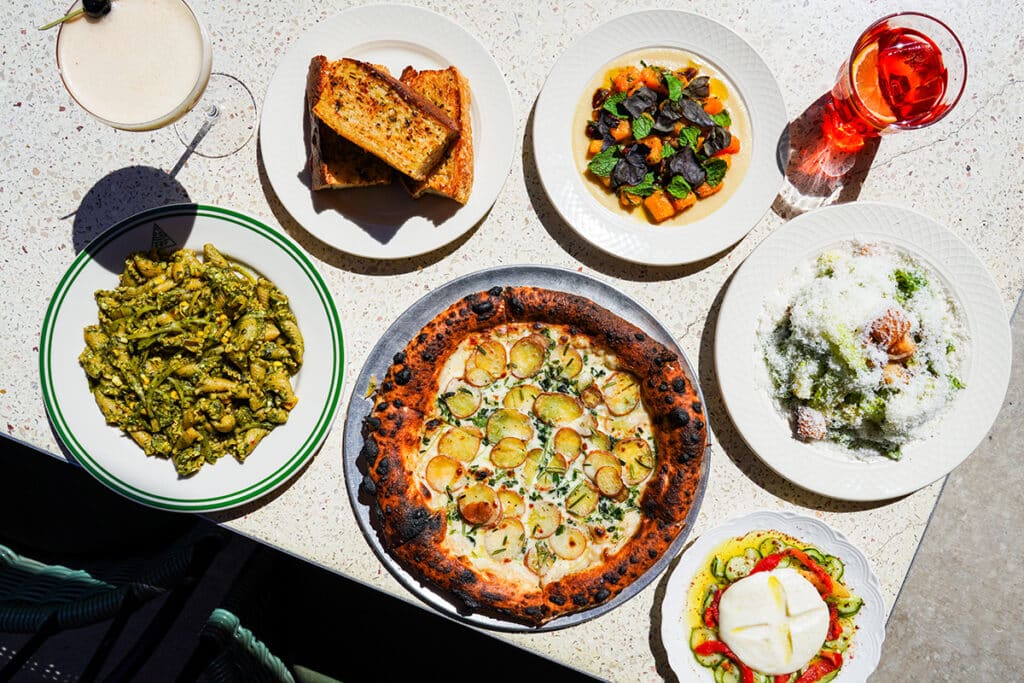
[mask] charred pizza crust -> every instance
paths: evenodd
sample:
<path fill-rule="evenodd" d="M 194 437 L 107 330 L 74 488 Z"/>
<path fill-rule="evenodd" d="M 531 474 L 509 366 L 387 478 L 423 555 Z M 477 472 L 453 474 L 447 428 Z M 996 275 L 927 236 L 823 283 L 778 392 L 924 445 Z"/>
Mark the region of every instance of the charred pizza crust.
<path fill-rule="evenodd" d="M 363 485 L 375 501 L 375 518 L 385 549 L 411 573 L 454 600 L 461 612 L 476 612 L 537 626 L 556 618 L 604 604 L 640 577 L 663 555 L 682 530 L 697 493 L 706 442 L 706 430 L 702 404 L 678 356 L 637 327 L 582 296 L 532 287 L 496 287 L 461 298 L 434 318 L 395 357 L 377 391 L 374 407 L 362 426 L 364 444 L 360 455 L 367 475 Z M 465 338 L 516 323 L 529 323 L 540 331 L 547 325 L 567 326 L 571 333 L 586 338 L 594 349 L 607 350 L 616 360 L 616 365 L 637 377 L 643 407 L 649 416 L 655 453 L 654 466 L 634 507 L 640 519 L 631 538 L 590 566 L 528 590 L 445 546 L 450 518 L 434 504 L 437 495 L 414 471 L 425 436 L 442 428 L 435 407 L 444 388 L 440 385 L 443 366 Z"/>

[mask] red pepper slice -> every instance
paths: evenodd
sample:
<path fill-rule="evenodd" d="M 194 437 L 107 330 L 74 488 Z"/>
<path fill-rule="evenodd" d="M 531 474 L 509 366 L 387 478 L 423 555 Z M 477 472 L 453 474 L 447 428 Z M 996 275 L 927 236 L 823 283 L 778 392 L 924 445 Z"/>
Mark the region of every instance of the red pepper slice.
<path fill-rule="evenodd" d="M 703 616 L 703 620 L 706 626 L 710 628 L 717 628 L 719 616 L 719 605 L 722 593 L 724 592 L 724 588 L 717 591 L 712 599 L 712 602 L 705 611 Z"/>
<path fill-rule="evenodd" d="M 801 676 L 797 679 L 796 683 L 814 683 L 840 667 L 828 659 L 818 659 L 807 668 Z M 841 665 L 841 654 L 839 657 L 839 665 Z"/>
<path fill-rule="evenodd" d="M 776 553 L 765 557 L 758 561 L 750 573 L 750 575 L 764 571 L 770 571 L 775 569 L 778 565 L 783 557 L 783 553 Z"/>
<path fill-rule="evenodd" d="M 842 627 L 839 621 L 838 616 L 837 609 L 835 605 L 831 603 L 827 603 L 829 611 L 829 627 L 827 635 L 827 639 L 831 641 L 837 639 L 842 635 Z"/>
<path fill-rule="evenodd" d="M 824 649 L 820 651 L 819 656 L 831 662 L 836 669 L 840 668 L 843 663 L 843 658 L 841 653 Z"/>
<path fill-rule="evenodd" d="M 823 591 L 821 591 L 822 597 L 826 597 L 834 591 L 834 582 L 828 572 L 804 552 L 793 548 L 788 548 L 780 552 L 766 556 L 756 563 L 750 574 L 754 574 L 763 571 L 770 571 L 776 569 L 783 557 L 789 556 L 796 559 L 815 575 L 822 585 Z"/>
<path fill-rule="evenodd" d="M 730 649 L 723 641 L 713 640 L 708 640 L 694 647 L 694 651 L 697 655 L 704 656 L 715 654 L 723 654 L 731 658 L 735 656 Z"/>
<path fill-rule="evenodd" d="M 779 674 L 773 678 L 774 683 L 788 683 L 792 674 Z"/>
<path fill-rule="evenodd" d="M 723 641 L 709 640 L 695 647 L 694 651 L 697 655 L 704 656 L 712 654 L 722 654 L 732 661 L 740 670 L 743 683 L 753 683 L 754 679 L 752 670 L 743 663 L 731 650 Z"/>
<path fill-rule="evenodd" d="M 834 589 L 834 583 L 831 575 L 816 562 L 802 551 L 792 548 L 788 548 L 782 552 L 798 560 L 820 580 L 825 589 L 822 593 L 822 597 L 826 597 L 832 593 Z"/>

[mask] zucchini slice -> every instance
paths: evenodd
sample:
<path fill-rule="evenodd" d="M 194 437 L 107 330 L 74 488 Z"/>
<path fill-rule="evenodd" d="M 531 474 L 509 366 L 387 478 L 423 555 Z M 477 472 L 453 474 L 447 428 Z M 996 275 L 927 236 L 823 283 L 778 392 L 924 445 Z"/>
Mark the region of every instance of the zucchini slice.
<path fill-rule="evenodd" d="M 745 555 L 736 555 L 729 559 L 725 564 L 725 578 L 733 582 L 748 576 L 758 561 Z"/>
<path fill-rule="evenodd" d="M 845 571 L 845 564 L 837 557 L 833 556 L 826 557 L 825 569 L 835 581 L 841 581 Z"/>
<path fill-rule="evenodd" d="M 842 632 L 835 640 L 827 641 L 823 644 L 825 648 L 841 653 L 845 652 L 851 644 L 854 633 L 854 628 L 851 619 L 841 618 L 839 622 L 842 628 Z"/>
<path fill-rule="evenodd" d="M 815 548 L 808 547 L 804 551 L 805 554 L 816 562 L 820 566 L 823 568 L 826 568 L 826 558 L 820 551 Z"/>
<path fill-rule="evenodd" d="M 839 616 L 847 617 L 856 614 L 862 606 L 863 600 L 860 596 L 852 595 L 849 597 L 835 600 L 836 610 Z"/>
<path fill-rule="evenodd" d="M 698 655 L 695 651 L 697 647 L 705 642 L 718 639 L 715 632 L 710 629 L 702 627 L 692 629 L 690 637 L 690 646 L 694 656 L 701 665 L 705 667 L 714 667 L 723 661 L 724 657 L 721 653 L 714 653 L 706 655 Z"/>
<path fill-rule="evenodd" d="M 716 555 L 711 562 L 710 569 L 712 575 L 718 578 L 725 578 L 725 561 Z"/>
<path fill-rule="evenodd" d="M 720 589 L 717 584 L 712 584 L 708 589 L 702 604 L 702 612 L 706 610 L 710 607 L 713 602 L 716 595 Z"/>
<path fill-rule="evenodd" d="M 781 540 L 769 537 L 762 541 L 759 547 L 760 554 L 764 557 L 782 552 L 787 547 Z"/>
<path fill-rule="evenodd" d="M 742 679 L 739 667 L 729 660 L 725 659 L 714 668 L 714 679 L 716 683 L 741 683 Z"/>

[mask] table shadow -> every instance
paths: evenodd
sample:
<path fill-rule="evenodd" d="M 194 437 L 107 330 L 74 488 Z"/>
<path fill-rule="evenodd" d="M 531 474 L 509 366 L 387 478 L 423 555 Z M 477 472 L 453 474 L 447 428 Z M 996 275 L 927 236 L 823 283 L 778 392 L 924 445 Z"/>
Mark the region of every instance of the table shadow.
<path fill-rule="evenodd" d="M 362 257 L 346 253 L 324 242 L 309 232 L 285 209 L 268 178 L 263 160 L 261 143 L 257 137 L 257 166 L 261 187 L 277 223 L 309 253 L 336 268 L 363 275 L 385 276 L 403 274 L 419 270 L 442 260 L 458 250 L 476 231 L 490 213 L 490 208 L 474 226 L 456 239 L 428 253 L 413 257 L 389 260 Z M 343 192 L 369 193 L 378 192 L 386 188 L 365 188 L 367 189 L 346 190 Z M 431 203 L 440 202 L 454 203 L 442 198 L 426 198 L 415 201 Z M 310 184 L 308 168 L 300 173 L 300 178 L 304 174 L 303 183 Z M 414 201 L 406 196 L 404 202 Z M 376 197 L 377 202 L 384 201 L 381 197 Z M 453 212 L 458 207 L 449 207 Z"/>
<path fill-rule="evenodd" d="M 158 168 L 146 166 L 130 166 L 113 171 L 99 180 L 88 190 L 75 211 L 64 218 L 74 217 L 72 229 L 72 243 L 76 254 L 81 253 L 102 233 L 117 223 L 144 211 L 172 204 L 191 204 L 189 193 L 172 175 Z M 120 273 L 124 267 L 123 259 L 116 249 L 92 255 L 103 267 L 112 272 Z M 189 226 L 177 225 L 178 231 L 189 231 Z"/>
<path fill-rule="evenodd" d="M 314 210 L 317 214 L 325 212 L 337 212 L 343 214 L 376 241 L 382 244 L 388 244 L 408 220 L 415 217 L 423 217 L 437 227 L 455 214 L 462 207 L 449 199 L 433 196 L 426 196 L 414 200 L 405 189 L 398 177 L 398 171 L 394 172 L 390 185 L 338 190 L 313 191 L 310 167 L 307 162 L 297 174 L 298 179 L 309 190 Z M 311 122 L 309 116 L 303 116 L 304 159 L 311 159 Z M 333 135 L 332 131 L 321 129 L 321 135 Z M 258 149 L 259 155 L 262 162 L 262 150 Z"/>
<path fill-rule="evenodd" d="M 868 138 L 861 149 L 855 152 L 845 152 L 834 147 L 822 133 L 823 111 L 831 95 L 826 93 L 809 105 L 803 113 L 792 121 L 777 143 L 777 159 L 785 178 L 783 187 L 772 206 L 772 210 L 782 218 L 787 220 L 808 211 L 828 205 L 852 202 L 858 198 L 864 181 L 878 150 L 880 138 Z"/>
<path fill-rule="evenodd" d="M 80 253 L 94 238 L 117 222 L 146 210 L 170 204 L 190 203 L 191 199 L 187 191 L 172 175 L 158 168 L 146 166 L 128 166 L 111 172 L 95 183 L 86 193 L 76 210 L 64 218 L 73 216 L 72 242 L 76 253 Z"/>
<path fill-rule="evenodd" d="M 656 671 L 666 683 L 681 683 L 678 674 L 672 669 L 665 645 L 662 640 L 662 625 L 665 618 L 662 608 L 670 579 L 682 557 L 696 541 L 695 537 L 691 537 L 683 548 L 666 569 L 659 578 L 655 587 L 654 598 L 649 612 L 650 626 L 648 633 L 648 644 L 655 663 Z M 680 643 L 680 648 L 686 644 Z"/>
<path fill-rule="evenodd" d="M 557 211 L 543 187 L 537 166 L 532 133 L 536 106 L 535 100 L 526 123 L 521 156 L 525 183 L 529 200 L 540 222 L 562 249 L 591 269 L 617 279 L 645 282 L 680 279 L 699 272 L 713 265 L 736 247 L 741 240 L 712 256 L 693 263 L 675 266 L 646 265 L 623 260 L 595 247 L 579 236 Z"/>

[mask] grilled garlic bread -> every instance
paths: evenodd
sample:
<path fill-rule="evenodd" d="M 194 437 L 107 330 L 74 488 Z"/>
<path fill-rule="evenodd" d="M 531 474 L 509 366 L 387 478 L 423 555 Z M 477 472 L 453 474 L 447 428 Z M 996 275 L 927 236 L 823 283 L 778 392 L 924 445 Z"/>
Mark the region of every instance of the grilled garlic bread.
<path fill-rule="evenodd" d="M 473 145 L 470 114 L 471 96 L 468 81 L 454 65 L 442 70 L 429 70 L 419 71 L 408 65 L 402 72 L 401 82 L 407 85 L 445 112 L 448 116 L 459 124 L 461 131 L 459 138 L 453 143 L 440 163 L 422 182 L 403 177 L 403 182 L 414 198 L 418 198 L 425 193 L 437 194 L 451 198 L 464 205 L 467 201 L 472 188 L 474 168 L 473 163 Z"/>
<path fill-rule="evenodd" d="M 410 88 L 373 65 L 349 58 L 343 58 L 328 64 L 318 82 L 312 109 L 316 116 L 338 134 L 381 159 L 397 170 L 417 180 L 423 180 L 440 161 L 450 145 L 459 135 L 459 126 L 443 112 Z"/>
<path fill-rule="evenodd" d="M 392 170 L 389 165 L 339 135 L 322 121 L 313 111 L 313 106 L 319 98 L 319 93 L 328 87 L 328 70 L 331 63 L 323 56 L 315 56 L 310 63 L 307 81 L 307 101 L 310 129 L 310 167 L 313 190 L 351 188 L 387 184 L 391 182 Z"/>

